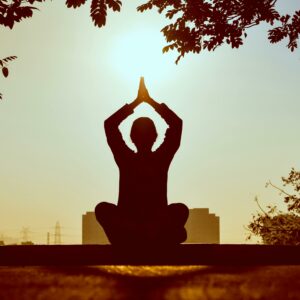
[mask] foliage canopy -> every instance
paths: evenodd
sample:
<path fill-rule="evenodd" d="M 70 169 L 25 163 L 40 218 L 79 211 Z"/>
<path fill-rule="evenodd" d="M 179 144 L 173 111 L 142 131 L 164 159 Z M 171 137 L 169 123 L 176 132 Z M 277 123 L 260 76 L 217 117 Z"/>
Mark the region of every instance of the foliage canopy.
<path fill-rule="evenodd" d="M 173 21 L 162 29 L 164 36 L 169 44 L 162 50 L 176 49 L 179 54 L 176 63 L 186 54 L 190 52 L 198 53 L 202 50 L 206 49 L 212 51 L 222 44 L 227 43 L 233 48 L 238 48 L 243 45 L 243 41 L 247 36 L 246 30 L 263 22 L 268 23 L 274 27 L 268 31 L 268 36 L 270 43 L 277 43 L 287 36 L 289 40 L 287 47 L 292 51 L 297 47 L 297 41 L 300 31 L 300 10 L 295 12 L 293 16 L 285 15 L 280 15 L 275 6 L 277 0 L 200 0 L 196 1 L 192 0 L 151 0 L 137 9 L 142 12 L 153 7 L 158 8 L 159 13 L 164 13 L 167 18 Z"/>
<path fill-rule="evenodd" d="M 275 7 L 277 0 L 172 0 L 150 0 L 136 9 L 140 12 L 156 8 L 160 14 L 164 14 L 166 18 L 171 20 L 171 23 L 164 27 L 162 31 L 168 44 L 163 48 L 163 52 L 167 52 L 170 50 L 176 50 L 179 54 L 176 63 L 189 52 L 198 53 L 205 49 L 212 51 L 222 44 L 227 43 L 233 48 L 238 48 L 243 44 L 243 40 L 247 37 L 246 31 L 251 27 L 258 25 L 263 22 L 268 23 L 274 27 L 268 31 L 268 36 L 270 43 L 276 43 L 287 37 L 289 42 L 287 46 L 292 52 L 297 46 L 297 41 L 299 37 L 300 29 L 300 10 L 296 11 L 293 16 L 287 15 L 281 15 Z M 95 25 L 100 27 L 106 25 L 106 13 L 109 8 L 115 11 L 120 11 L 121 7 L 121 0 L 91 0 L 91 9 L 90 13 Z M 68 7 L 76 8 L 86 3 L 88 0 L 67 0 L 66 3 Z"/>
<path fill-rule="evenodd" d="M 276 8 L 276 4 L 278 0 L 149 0 L 137 8 L 138 12 L 143 12 L 147 10 L 157 9 L 160 14 L 164 14 L 166 18 L 170 20 L 170 24 L 161 29 L 168 44 L 163 48 L 163 52 L 176 49 L 179 54 L 176 63 L 186 54 L 190 52 L 199 53 L 203 50 L 213 51 L 218 47 L 225 43 L 229 44 L 232 48 L 239 48 L 244 42 L 244 40 L 247 36 L 247 30 L 264 22 L 269 23 L 272 27 L 268 32 L 268 38 L 271 43 L 276 43 L 287 37 L 288 41 L 287 47 L 292 51 L 296 48 L 300 32 L 300 10 L 295 11 L 292 16 L 286 14 L 282 16 Z M 7 26 L 12 29 L 15 23 L 27 18 L 32 17 L 34 9 L 38 9 L 34 5 L 47 0 L 0 0 L 0 25 Z M 110 9 L 116 12 L 121 10 L 122 2 L 119 0 L 66 0 L 66 6 L 69 8 L 78 8 L 88 2 L 90 3 L 90 15 L 96 27 L 101 27 L 106 25 L 107 12 Z"/>

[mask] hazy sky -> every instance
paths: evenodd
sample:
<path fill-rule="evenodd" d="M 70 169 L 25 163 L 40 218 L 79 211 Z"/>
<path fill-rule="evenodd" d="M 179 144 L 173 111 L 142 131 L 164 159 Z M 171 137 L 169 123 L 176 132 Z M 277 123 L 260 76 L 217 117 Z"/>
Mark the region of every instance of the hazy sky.
<path fill-rule="evenodd" d="M 22 226 L 31 228 L 31 237 L 35 242 L 46 243 L 46 231 L 52 231 L 56 221 L 61 222 L 64 243 L 81 243 L 81 215 L 87 211 L 92 211 L 98 202 L 107 201 L 116 203 L 118 190 L 118 171 L 104 135 L 103 121 L 123 104 L 132 101 L 137 93 L 139 76 L 144 75 L 151 96 L 158 101 L 167 103 L 184 121 L 182 144 L 174 159 L 169 172 L 169 202 L 183 202 L 190 207 L 207 207 L 221 218 L 221 243 L 244 243 L 246 230 L 242 227 L 249 223 L 251 216 L 257 209 L 254 198 L 257 194 L 263 205 L 280 202 L 280 198 L 275 191 L 264 187 L 267 179 L 279 184 L 281 176 L 287 175 L 291 167 L 300 168 L 300 123 L 299 119 L 300 105 L 299 97 L 300 51 L 291 54 L 284 44 L 272 45 L 267 41 L 267 25 L 250 30 L 245 45 L 236 51 L 224 46 L 214 52 L 187 56 L 177 67 L 174 63 L 177 53 L 161 55 L 161 49 L 165 42 L 160 31 L 166 20 L 155 12 L 140 14 L 134 10 L 143 1 L 125 0 L 121 14 L 109 14 L 106 27 L 101 29 L 94 27 L 89 16 L 89 4 L 77 10 L 67 9 L 62 1 L 54 1 L 41 5 L 41 10 L 36 12 L 33 18 L 23 21 L 12 30 L 0 28 L 1 41 L 0 56 L 17 55 L 18 59 L 10 64 L 10 76 L 6 79 L 0 76 L 0 90 L 5 98 L 0 105 L 0 234 L 19 237 Z M 161 136 L 166 128 L 163 121 L 145 104 L 121 126 L 127 141 L 130 124 L 139 114 L 154 116 Z M 288 11 L 292 9 L 298 1 L 280 1 L 286 3 L 283 9 Z"/>

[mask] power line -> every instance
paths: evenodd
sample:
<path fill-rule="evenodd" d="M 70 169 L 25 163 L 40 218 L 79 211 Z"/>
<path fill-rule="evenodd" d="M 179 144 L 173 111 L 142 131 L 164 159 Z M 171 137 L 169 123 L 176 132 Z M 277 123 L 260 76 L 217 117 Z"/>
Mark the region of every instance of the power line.
<path fill-rule="evenodd" d="M 28 227 L 23 227 L 21 231 L 21 238 L 23 242 L 27 242 L 30 241 L 29 236 L 29 232 L 30 232 Z"/>

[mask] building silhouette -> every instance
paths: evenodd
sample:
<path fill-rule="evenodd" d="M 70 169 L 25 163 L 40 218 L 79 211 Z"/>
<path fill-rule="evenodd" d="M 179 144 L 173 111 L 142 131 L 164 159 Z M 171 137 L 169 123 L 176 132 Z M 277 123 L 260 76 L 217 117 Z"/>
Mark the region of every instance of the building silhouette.
<path fill-rule="evenodd" d="M 186 223 L 185 227 L 187 231 L 187 239 L 184 243 L 192 243 L 215 244 L 220 244 L 220 222 L 219 217 L 214 214 L 210 213 L 208 208 L 195 208 L 193 209 L 189 209 L 189 217 Z M 82 244 L 110 244 L 103 229 L 99 224 L 96 219 L 94 212 L 86 212 L 82 217 Z"/>
<path fill-rule="evenodd" d="M 97 221 L 94 212 L 86 212 L 86 214 L 82 215 L 82 244 L 109 244 L 109 242 L 103 229 Z"/>
<path fill-rule="evenodd" d="M 220 244 L 220 222 L 219 217 L 214 214 L 210 213 L 208 208 L 195 208 L 193 209 L 189 209 L 189 217 L 186 223 L 185 227 L 187 231 L 187 239 L 184 243 L 193 243 L 214 244 Z"/>

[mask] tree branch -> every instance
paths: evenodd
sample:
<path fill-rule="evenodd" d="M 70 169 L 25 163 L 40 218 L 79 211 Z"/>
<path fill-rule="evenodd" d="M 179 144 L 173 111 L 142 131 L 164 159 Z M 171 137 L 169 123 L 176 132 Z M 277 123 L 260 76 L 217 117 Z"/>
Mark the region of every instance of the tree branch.
<path fill-rule="evenodd" d="M 268 184 L 270 185 L 274 188 L 276 189 L 282 193 L 290 197 L 292 197 L 292 195 L 291 195 L 282 189 L 273 184 L 269 179 Z"/>

